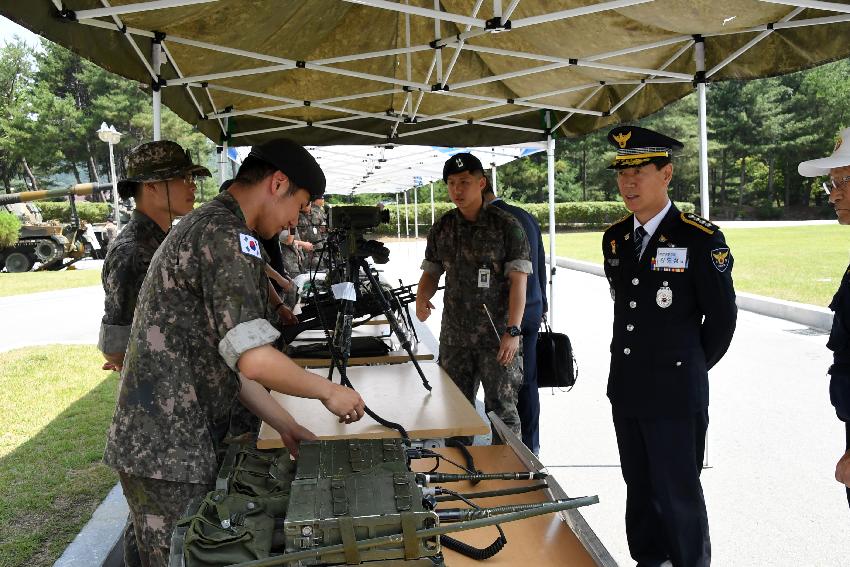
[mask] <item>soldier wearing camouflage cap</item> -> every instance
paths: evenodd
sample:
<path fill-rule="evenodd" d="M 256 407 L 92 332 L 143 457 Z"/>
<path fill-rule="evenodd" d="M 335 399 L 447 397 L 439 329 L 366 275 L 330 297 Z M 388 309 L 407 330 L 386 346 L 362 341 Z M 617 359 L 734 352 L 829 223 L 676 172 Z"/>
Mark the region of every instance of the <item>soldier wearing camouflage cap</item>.
<path fill-rule="evenodd" d="M 151 259 L 163 240 L 175 216 L 183 216 L 193 209 L 196 176 L 209 176 L 210 172 L 205 168 L 194 164 L 186 151 L 177 143 L 170 141 L 155 141 L 139 145 L 130 152 L 126 166 L 128 177 L 118 183 L 119 195 L 124 199 L 135 197 L 136 207 L 130 221 L 110 245 L 102 271 L 102 282 L 105 294 L 104 311 L 99 337 L 98 346 L 107 361 L 103 368 L 120 370 L 122 365 L 138 296 Z M 138 553 L 135 547 L 132 521 L 128 521 L 125 531 L 125 560 L 129 566 L 139 564 Z"/>
<path fill-rule="evenodd" d="M 140 294 L 130 334 L 116 410 L 108 434 L 104 461 L 117 470 L 131 512 L 144 565 L 167 566 L 172 530 L 192 499 L 213 489 L 235 398 L 279 432 L 285 445 L 296 453 L 299 441 L 314 438 L 272 399 L 266 388 L 300 397 L 319 399 L 341 422 L 349 423 L 362 418 L 365 403 L 356 392 L 299 367 L 273 346 L 280 334 L 268 321 L 273 315 L 268 302 L 268 282 L 259 237 L 270 238 L 295 222 L 299 210 L 325 190 L 325 176 L 314 159 L 302 146 L 280 138 L 253 148 L 242 164 L 232 185 L 210 202 L 190 213 L 170 232 L 153 259 Z"/>
<path fill-rule="evenodd" d="M 153 254 L 162 242 L 174 218 L 187 214 L 194 207 L 195 176 L 210 176 L 209 170 L 193 163 L 187 152 L 177 143 L 170 141 L 155 141 L 139 145 L 130 152 L 126 166 L 128 177 L 118 182 L 119 195 L 123 199 L 135 198 L 136 206 L 130 221 L 111 245 L 107 254 L 102 273 L 102 281 L 105 292 L 105 312 L 100 330 L 99 347 L 109 363 L 120 369 L 128 339 L 137 297 Z"/>
<path fill-rule="evenodd" d="M 532 270 L 528 241 L 521 225 L 512 215 L 495 207 L 485 206 L 483 196 L 486 185 L 482 163 L 472 154 L 460 152 L 445 162 L 443 177 L 447 184 L 449 195 L 456 208 L 442 216 L 429 232 L 416 299 L 416 315 L 425 322 L 434 306 L 429 302 L 435 293 L 442 274 L 446 274 L 443 312 L 440 337 L 440 363 L 470 402 L 474 404 L 479 384 L 484 386 L 486 412 L 493 411 L 520 437 L 520 420 L 517 410 L 518 392 L 523 381 L 520 325 L 523 317 L 528 276 Z"/>

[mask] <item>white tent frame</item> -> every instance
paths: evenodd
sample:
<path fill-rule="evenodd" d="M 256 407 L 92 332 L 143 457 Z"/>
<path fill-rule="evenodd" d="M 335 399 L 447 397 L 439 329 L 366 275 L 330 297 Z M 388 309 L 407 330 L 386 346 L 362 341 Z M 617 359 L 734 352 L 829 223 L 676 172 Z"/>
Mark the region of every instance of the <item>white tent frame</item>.
<path fill-rule="evenodd" d="M 470 15 L 441 11 L 439 0 L 435 0 L 433 9 L 387 0 L 339 0 L 402 13 L 405 17 L 405 47 L 310 61 L 298 61 L 137 28 L 126 27 L 119 16 L 139 12 L 216 2 L 220 0 L 148 0 L 112 7 L 107 0 L 100 0 L 102 8 L 76 11 L 72 20 L 78 24 L 122 32 L 153 80 L 154 140 L 160 137 L 161 88 L 184 88 L 202 120 L 217 120 L 224 140 L 266 133 L 314 127 L 361 135 L 385 142 L 431 131 L 448 130 L 470 124 L 529 132 L 546 139 L 549 176 L 551 291 L 553 287 L 555 250 L 554 215 L 554 132 L 576 114 L 608 116 L 625 104 L 649 83 L 694 82 L 698 96 L 700 187 L 701 215 L 709 219 L 706 83 L 712 76 L 777 30 L 850 22 L 850 5 L 814 0 L 759 0 L 766 3 L 785 5 L 794 8 L 779 21 L 734 31 L 681 36 L 582 58 L 566 58 L 472 45 L 467 41 L 479 36 L 663 0 L 610 0 L 579 8 L 511 20 L 511 16 L 521 0 L 512 0 L 504 11 L 501 0 L 477 0 Z M 286 72 L 301 68 L 387 84 L 388 89 L 320 100 L 300 100 L 216 85 L 216 81 L 235 77 Z M 466 88 L 572 66 L 636 75 L 634 79 L 600 80 L 554 92 L 543 92 L 510 100 L 461 92 Z M 268 63 L 258 67 L 185 77 L 168 48 L 170 42 Z M 527 69 L 448 83 L 458 57 L 463 50 L 530 61 Z M 406 77 L 402 79 L 342 69 L 335 64 L 391 55 L 406 56 Z M 729 34 L 756 34 L 750 41 L 712 68 L 705 70 L 705 39 Z M 603 60 L 681 43 L 682 47 L 657 69 L 607 64 Z M 383 114 L 355 110 L 341 103 L 402 92 L 406 96 L 401 111 Z M 475 106 L 431 116 L 418 111 L 425 96 L 450 96 L 474 102 Z M 219 108 L 214 101 L 213 91 L 239 94 L 282 103 L 260 108 Z M 340 117 L 310 122 L 276 116 L 267 113 L 307 105 L 344 114 Z M 246 115 L 273 120 L 283 125 L 228 135 L 227 118 Z M 584 108 L 606 86 L 632 84 L 636 87 L 608 109 Z M 431 18 L 434 22 L 434 41 L 425 45 L 411 45 L 410 17 Z M 530 128 L 498 122 L 503 118 L 541 110 L 546 111 L 547 128 Z M 534 102 L 553 95 L 588 90 L 588 95 L 574 108 Z M 418 81 L 412 75 L 411 54 L 433 50 L 433 57 L 428 73 Z M 392 122 L 387 135 L 344 124 L 364 116 Z M 665 70 L 693 47 L 693 75 Z M 479 120 L 458 119 L 457 114 L 504 107 L 505 112 Z M 833 12 L 838 15 L 801 20 L 794 20 L 806 7 Z M 442 20 L 466 26 L 464 32 L 448 37 L 440 37 Z M 150 58 L 144 56 L 136 41 L 136 36 L 155 40 Z M 179 78 L 166 80 L 161 75 L 162 53 Z M 195 96 L 204 95 L 214 112 L 206 114 Z M 448 64 L 443 65 L 443 47 L 455 50 Z M 478 17 L 485 3 L 491 7 L 492 18 Z M 60 12 L 68 13 L 61 0 L 50 0 Z M 433 122 L 434 126 L 405 130 L 409 125 Z M 551 111 L 563 112 L 565 116 L 555 123 Z M 550 300 L 550 319 L 555 308 Z"/>

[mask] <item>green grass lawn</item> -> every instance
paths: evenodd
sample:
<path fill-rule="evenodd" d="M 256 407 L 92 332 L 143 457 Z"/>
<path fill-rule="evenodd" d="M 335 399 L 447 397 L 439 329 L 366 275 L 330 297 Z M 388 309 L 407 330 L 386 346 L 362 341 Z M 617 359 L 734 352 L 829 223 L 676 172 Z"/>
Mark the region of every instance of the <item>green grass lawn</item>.
<path fill-rule="evenodd" d="M 0 273 L 0 297 L 69 288 L 92 286 L 101 284 L 101 270 L 64 270 L 62 271 L 28 272 L 24 273 Z"/>
<path fill-rule="evenodd" d="M 51 566 L 80 530 L 117 480 L 115 472 L 101 463 L 106 433 L 114 408 L 117 389 L 117 374 L 100 370 L 103 358 L 94 346 L 53 346 L 20 349 L 0 354 L 0 463 L 0 566 Z"/>
<path fill-rule="evenodd" d="M 850 230 L 837 225 L 830 225 L 766 228 L 748 228 L 728 229 L 723 231 L 735 259 L 733 276 L 737 290 L 788 300 L 823 306 L 828 305 L 848 264 L 850 249 Z M 601 232 L 559 233 L 556 237 L 556 255 L 598 263 L 602 263 Z"/>

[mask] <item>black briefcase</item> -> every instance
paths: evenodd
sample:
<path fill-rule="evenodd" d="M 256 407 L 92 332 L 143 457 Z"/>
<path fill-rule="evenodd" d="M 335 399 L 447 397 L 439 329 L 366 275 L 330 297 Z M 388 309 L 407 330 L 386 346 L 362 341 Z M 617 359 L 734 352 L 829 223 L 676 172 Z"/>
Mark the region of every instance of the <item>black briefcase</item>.
<path fill-rule="evenodd" d="M 538 388 L 571 388 L 575 384 L 578 372 L 569 337 L 565 334 L 553 332 L 546 321 L 544 321 L 544 330 L 538 334 L 537 349 L 537 376 Z"/>

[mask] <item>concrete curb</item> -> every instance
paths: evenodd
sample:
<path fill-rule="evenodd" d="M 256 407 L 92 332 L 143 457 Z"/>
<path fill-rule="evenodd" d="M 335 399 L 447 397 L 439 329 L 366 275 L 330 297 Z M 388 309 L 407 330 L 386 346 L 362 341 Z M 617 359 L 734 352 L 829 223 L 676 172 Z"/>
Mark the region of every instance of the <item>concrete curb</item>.
<path fill-rule="evenodd" d="M 95 511 L 92 517 L 55 563 L 53 567 L 90 567 L 98 565 L 107 565 L 113 562 L 108 561 L 117 541 L 121 538 L 129 510 L 119 482 L 114 486 L 104 500 Z"/>
<path fill-rule="evenodd" d="M 788 320 L 809 327 L 825 330 L 831 330 L 833 314 L 829 309 L 818 306 L 788 301 L 742 292 L 736 292 L 736 303 L 740 309 L 763 315 Z M 561 257 L 556 257 L 556 266 L 604 277 L 603 265 L 584 261 Z"/>

